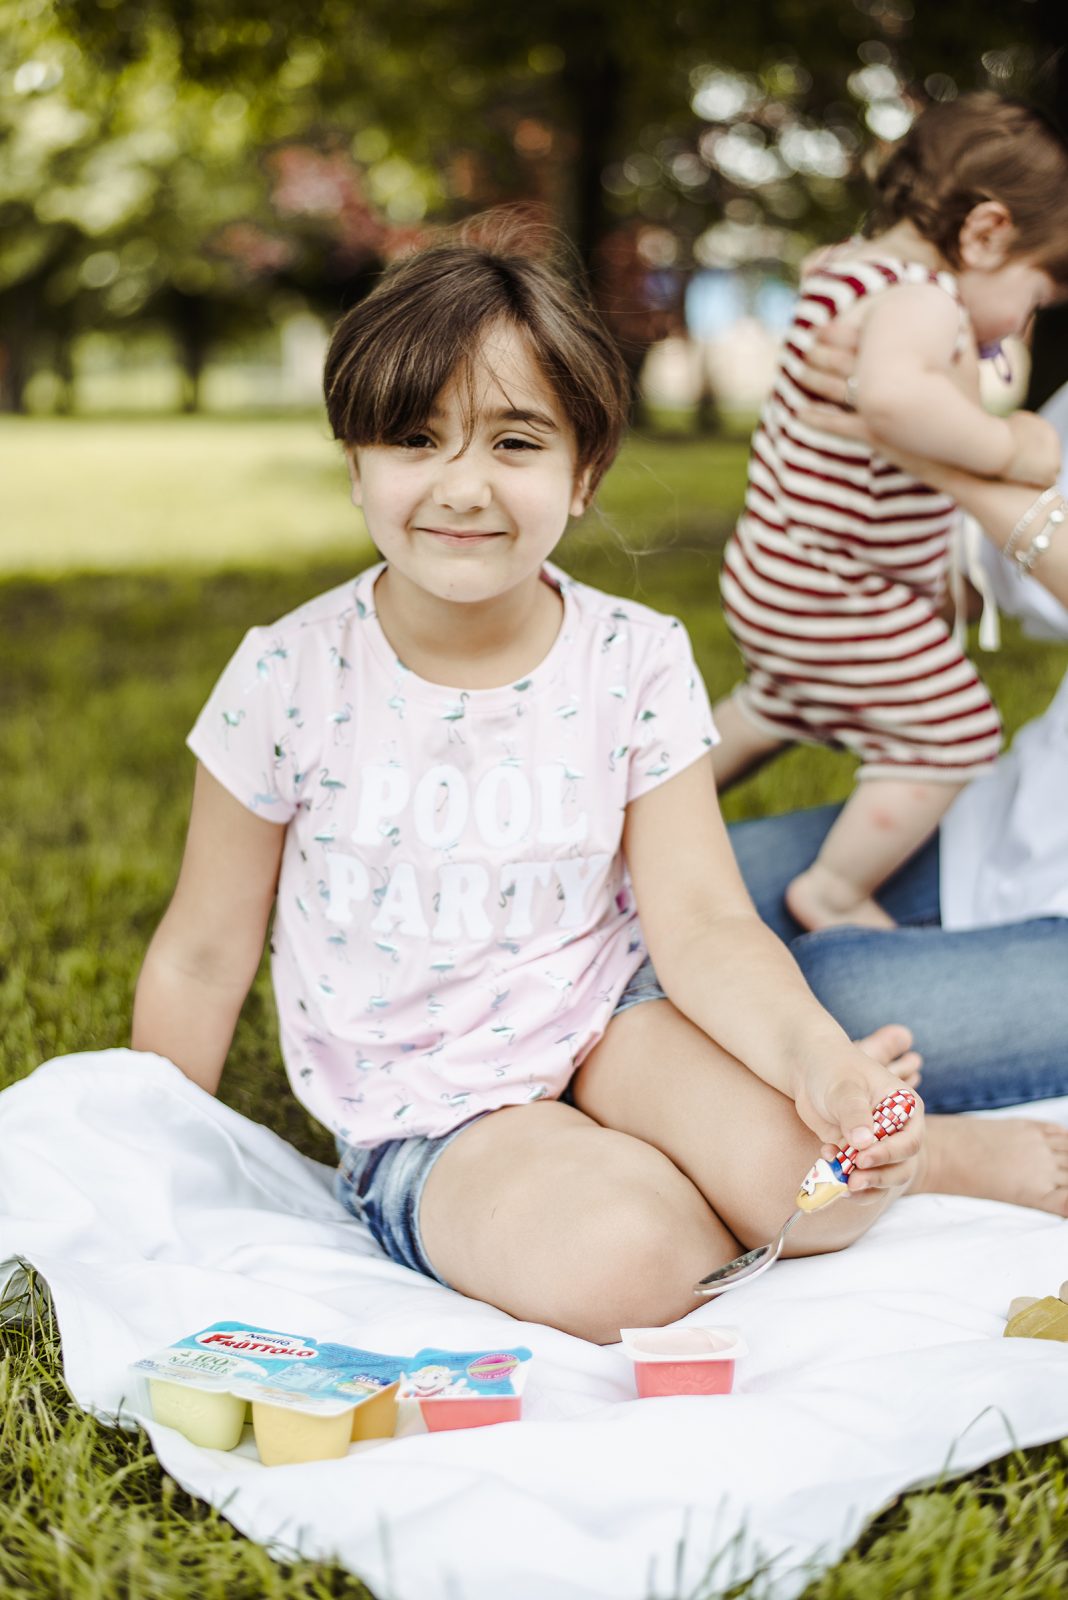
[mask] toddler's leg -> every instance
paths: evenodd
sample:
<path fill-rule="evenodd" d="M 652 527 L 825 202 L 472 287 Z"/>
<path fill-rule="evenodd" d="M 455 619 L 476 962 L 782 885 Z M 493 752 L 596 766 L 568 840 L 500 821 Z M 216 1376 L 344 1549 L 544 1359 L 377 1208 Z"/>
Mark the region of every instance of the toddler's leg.
<path fill-rule="evenodd" d="M 782 749 L 786 741 L 764 732 L 740 709 L 736 697 L 732 695 L 718 702 L 713 711 L 714 720 L 721 740 L 712 750 L 713 767 L 717 786 L 721 792 Z"/>
<path fill-rule="evenodd" d="M 882 929 L 894 927 L 893 919 L 876 903 L 873 894 L 897 868 L 925 842 L 963 786 L 955 783 L 871 778 L 859 784 L 833 824 L 813 865 L 793 879 L 785 891 L 785 904 L 799 924 L 812 932 L 844 923 Z"/>

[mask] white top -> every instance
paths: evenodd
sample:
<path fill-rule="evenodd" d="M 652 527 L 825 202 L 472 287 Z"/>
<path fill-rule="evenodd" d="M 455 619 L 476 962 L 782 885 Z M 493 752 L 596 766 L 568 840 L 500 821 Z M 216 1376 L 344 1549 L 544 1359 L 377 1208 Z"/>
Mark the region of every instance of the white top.
<path fill-rule="evenodd" d="M 943 926 L 954 929 L 974 928 L 1044 916 L 1068 916 L 1068 675 L 1045 713 L 1018 732 L 1011 749 L 991 772 L 964 789 L 941 826 L 941 906 Z M 985 540 L 983 557 L 1000 609 L 1022 618 L 1025 631 L 1038 638 L 1068 639 L 1068 612 L 1033 578 L 1018 578 L 1016 566 Z M 1068 452 L 1068 383 L 1042 409 L 1057 428 Z M 1062 469 L 1061 489 L 1068 494 L 1068 466 Z M 1060 537 L 1068 539 L 1068 527 L 1061 528 Z"/>
<path fill-rule="evenodd" d="M 646 950 L 621 852 L 625 807 L 706 753 L 715 738 L 707 696 L 682 625 L 642 605 L 603 594 L 546 565 L 543 576 L 563 594 L 564 620 L 550 653 L 526 678 L 494 688 L 463 691 L 425 681 L 399 663 L 376 619 L 374 590 L 379 564 L 266 628 L 252 629 L 225 670 L 189 738 L 195 754 L 245 806 L 287 828 L 271 944 L 283 1055 L 294 1090 L 313 1115 L 349 1143 L 367 1145 L 414 1134 L 440 1136 L 477 1113 L 561 1093 L 576 1065 L 595 1044 Z"/>

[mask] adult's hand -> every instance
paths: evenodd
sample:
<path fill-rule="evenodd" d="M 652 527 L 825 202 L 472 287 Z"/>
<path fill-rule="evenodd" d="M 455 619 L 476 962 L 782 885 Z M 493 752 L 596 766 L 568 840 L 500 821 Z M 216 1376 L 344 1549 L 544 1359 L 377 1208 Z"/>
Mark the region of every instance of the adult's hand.
<path fill-rule="evenodd" d="M 957 482 L 959 469 L 940 470 L 941 463 L 907 453 L 880 440 L 852 409 L 849 385 L 860 344 L 860 325 L 843 325 L 837 318 L 819 331 L 805 360 L 804 386 L 826 403 L 826 409 L 817 402 L 802 411 L 802 419 L 811 426 L 876 446 L 880 453 L 925 483 L 946 488 L 951 475 Z M 1005 477 L 1012 482 L 1041 488 L 1055 482 L 1061 467 L 1061 442 L 1056 430 L 1047 419 L 1027 411 L 1018 411 L 1008 419 L 1016 438 L 1016 451 Z"/>
<path fill-rule="evenodd" d="M 1016 525 L 1030 512 L 1036 501 L 1035 486 L 976 476 L 908 453 L 880 441 L 856 412 L 844 408 L 848 370 L 847 346 L 826 340 L 814 343 L 806 370 L 805 385 L 814 393 L 823 394 L 829 403 L 815 402 L 800 409 L 799 418 L 805 425 L 840 437 L 867 443 L 916 479 L 946 493 L 974 517 L 995 548 L 1002 548 Z M 1051 545 L 1033 564 L 1032 576 L 1063 606 L 1068 607 L 1068 523 L 1054 525 Z M 1032 525 L 1032 535 L 1044 525 L 1039 521 Z M 1062 506 L 1064 501 L 1055 501 L 1049 510 Z"/>
<path fill-rule="evenodd" d="M 840 319 L 836 319 L 820 330 L 805 359 L 804 386 L 825 401 L 837 407 L 850 407 L 848 381 L 854 370 L 860 342 L 860 325 L 843 325 Z M 857 437 L 869 437 L 865 434 Z"/>

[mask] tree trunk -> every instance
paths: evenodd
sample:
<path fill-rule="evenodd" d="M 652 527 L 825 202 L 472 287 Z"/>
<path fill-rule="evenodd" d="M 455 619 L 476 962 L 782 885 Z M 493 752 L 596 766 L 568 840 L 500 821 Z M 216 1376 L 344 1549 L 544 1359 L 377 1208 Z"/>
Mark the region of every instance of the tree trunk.
<path fill-rule="evenodd" d="M 59 385 L 55 409 L 60 415 L 71 415 L 76 409 L 76 381 L 73 359 L 73 329 L 68 323 L 56 328 L 54 336 L 53 366 Z"/>
<path fill-rule="evenodd" d="M 33 371 L 33 348 L 35 340 L 39 284 L 32 282 L 17 284 L 5 297 L 5 311 L 0 324 L 0 411 L 24 415 L 26 408 L 25 391 Z"/>
<path fill-rule="evenodd" d="M 194 414 L 200 410 L 201 398 L 201 383 L 209 345 L 208 322 L 208 302 L 205 296 L 174 290 L 169 299 L 169 319 L 183 378 L 181 409 L 186 414 Z"/>
<path fill-rule="evenodd" d="M 578 55 L 570 56 L 562 74 L 562 86 L 577 144 L 569 223 L 571 235 L 585 265 L 595 300 L 598 287 L 597 247 L 614 222 L 606 208 L 602 174 L 611 156 L 617 151 L 622 108 L 623 76 L 618 58 L 600 40 Z"/>

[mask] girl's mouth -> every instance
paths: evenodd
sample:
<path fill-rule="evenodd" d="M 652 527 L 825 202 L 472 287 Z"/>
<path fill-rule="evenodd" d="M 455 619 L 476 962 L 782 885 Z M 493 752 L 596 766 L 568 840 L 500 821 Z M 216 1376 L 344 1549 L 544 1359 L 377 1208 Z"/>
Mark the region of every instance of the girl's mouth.
<path fill-rule="evenodd" d="M 428 527 L 420 530 L 446 545 L 454 547 L 467 546 L 478 546 L 504 536 L 499 531 L 451 530 Z"/>

